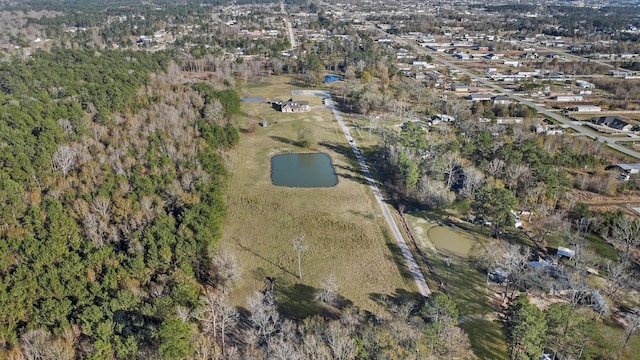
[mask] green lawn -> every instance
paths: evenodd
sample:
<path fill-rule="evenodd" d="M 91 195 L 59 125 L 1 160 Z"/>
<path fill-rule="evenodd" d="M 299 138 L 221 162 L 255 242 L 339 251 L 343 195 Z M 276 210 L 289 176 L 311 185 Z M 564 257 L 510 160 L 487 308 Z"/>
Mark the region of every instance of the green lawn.
<path fill-rule="evenodd" d="M 615 262 L 619 261 L 619 256 L 617 250 L 599 236 L 592 233 L 590 233 L 585 236 L 585 240 L 587 241 L 588 247 L 593 252 L 604 259 L 607 259 Z"/>

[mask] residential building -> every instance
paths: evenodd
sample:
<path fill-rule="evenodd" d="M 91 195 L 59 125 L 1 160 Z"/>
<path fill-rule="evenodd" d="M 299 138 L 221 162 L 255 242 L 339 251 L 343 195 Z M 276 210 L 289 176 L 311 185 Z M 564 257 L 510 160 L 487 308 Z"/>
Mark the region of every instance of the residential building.
<path fill-rule="evenodd" d="M 491 100 L 495 97 L 493 94 L 487 93 L 475 93 L 468 96 L 467 99 L 473 102 L 484 101 L 493 101 Z"/>
<path fill-rule="evenodd" d="M 582 80 L 576 80 L 576 86 L 583 88 L 592 89 L 596 88 L 595 87 L 595 84 Z"/>
<path fill-rule="evenodd" d="M 295 101 L 291 99 L 287 101 L 283 101 L 277 100 L 273 102 L 272 101 L 272 105 L 278 110 L 282 112 L 303 112 L 310 111 L 309 101 Z"/>
<path fill-rule="evenodd" d="M 565 95 L 563 96 L 560 95 L 553 97 L 553 100 L 560 102 L 579 102 L 583 101 L 583 96 L 577 95 Z"/>
<path fill-rule="evenodd" d="M 497 95 L 499 96 L 494 96 L 491 100 L 493 105 L 509 105 L 511 102 L 512 101 L 510 97 L 502 95 Z"/>
<path fill-rule="evenodd" d="M 597 125 L 609 127 L 609 128 L 622 131 L 630 131 L 633 126 L 627 122 L 616 116 L 603 116 L 599 117 L 595 117 L 591 119 L 591 122 Z"/>
<path fill-rule="evenodd" d="M 602 110 L 601 107 L 597 106 L 589 105 L 579 105 L 567 109 L 567 110 L 575 112 L 599 112 Z"/>

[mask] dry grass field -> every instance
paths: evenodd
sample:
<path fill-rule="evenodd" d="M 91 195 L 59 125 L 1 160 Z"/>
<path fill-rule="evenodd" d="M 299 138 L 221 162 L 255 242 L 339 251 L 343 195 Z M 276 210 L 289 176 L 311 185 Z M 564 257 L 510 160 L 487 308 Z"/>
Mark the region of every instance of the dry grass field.
<path fill-rule="evenodd" d="M 264 289 L 267 277 L 275 278 L 276 298 L 282 310 L 293 318 L 302 318 L 323 311 L 313 300 L 314 292 L 323 280 L 333 274 L 337 280 L 340 294 L 347 302 L 364 310 L 379 313 L 383 308 L 376 300 L 380 296 L 414 291 L 413 281 L 404 274 L 404 266 L 392 240 L 387 234 L 386 225 L 368 188 L 359 174 L 357 164 L 331 112 L 325 109 L 316 109 L 306 113 L 280 113 L 263 103 L 243 103 L 243 115 L 238 124 L 242 130 L 240 144 L 228 154 L 226 161 L 231 173 L 230 185 L 227 194 L 228 213 L 218 250 L 233 254 L 237 259 L 243 274 L 230 293 L 230 299 L 236 305 L 245 307 L 247 298 L 257 290 Z M 290 188 L 273 186 L 270 180 L 270 160 L 273 155 L 309 151 L 323 152 L 330 155 L 339 179 L 338 186 L 327 188 Z M 286 77 L 271 77 L 268 84 L 247 88 L 244 95 L 255 97 L 289 99 L 292 87 Z M 302 253 L 302 279 L 298 279 L 296 255 L 291 241 L 298 234 L 306 234 L 303 243 L 307 248 Z M 308 128 L 312 134 L 313 144 L 310 149 L 298 147 L 298 130 Z M 309 100 L 312 107 L 322 105 L 322 98 L 294 96 L 294 100 Z M 271 125 L 250 130 L 250 123 L 264 120 Z"/>

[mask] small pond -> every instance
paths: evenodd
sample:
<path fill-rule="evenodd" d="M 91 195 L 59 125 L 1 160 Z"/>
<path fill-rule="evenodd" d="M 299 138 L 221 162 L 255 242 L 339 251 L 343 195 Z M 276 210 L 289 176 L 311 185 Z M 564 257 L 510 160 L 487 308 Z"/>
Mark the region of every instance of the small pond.
<path fill-rule="evenodd" d="M 329 155 L 325 153 L 296 153 L 290 154 L 277 155 L 271 158 L 271 180 L 273 185 L 291 187 L 331 187 L 337 185 L 338 179 Z"/>
<path fill-rule="evenodd" d="M 435 226 L 429 229 L 428 236 L 436 248 L 441 251 L 465 258 L 469 256 L 469 253 L 475 241 L 471 236 L 457 229 L 439 225 L 440 226 Z"/>

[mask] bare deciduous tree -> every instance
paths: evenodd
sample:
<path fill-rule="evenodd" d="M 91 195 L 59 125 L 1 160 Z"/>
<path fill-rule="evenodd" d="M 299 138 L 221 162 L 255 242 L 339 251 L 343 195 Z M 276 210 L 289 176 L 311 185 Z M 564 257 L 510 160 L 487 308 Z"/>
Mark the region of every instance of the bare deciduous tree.
<path fill-rule="evenodd" d="M 637 332 L 640 328 L 640 308 L 636 308 L 631 311 L 625 316 L 625 325 L 626 335 L 624 345 L 626 346 L 629 341 L 631 336 Z"/>
<path fill-rule="evenodd" d="M 356 355 L 356 345 L 348 330 L 336 322 L 332 322 L 329 326 L 326 336 L 326 340 L 334 359 L 339 360 L 345 360 L 354 359 Z"/>
<path fill-rule="evenodd" d="M 440 170 L 445 174 L 445 181 L 447 188 L 451 187 L 452 182 L 455 178 L 459 169 L 461 162 L 461 158 L 459 152 L 448 152 L 441 157 L 439 162 L 441 163 Z"/>
<path fill-rule="evenodd" d="M 515 283 L 519 281 L 525 269 L 529 257 L 531 253 L 529 247 L 522 247 L 518 245 L 506 244 L 506 247 L 502 255 L 502 259 L 500 265 L 504 267 L 508 275 L 508 276 L 505 282 L 505 296 L 508 292 L 510 283 Z M 513 291 L 515 291 L 515 287 L 513 287 Z"/>
<path fill-rule="evenodd" d="M 337 306 L 338 296 L 338 285 L 335 277 L 332 273 L 323 281 L 322 281 L 318 290 L 315 294 L 316 301 L 322 302 L 330 306 Z"/>
<path fill-rule="evenodd" d="M 622 261 L 626 263 L 630 261 L 631 252 L 634 247 L 637 246 L 640 241 L 640 222 L 628 216 L 623 216 L 617 220 L 613 226 L 612 232 L 613 236 L 613 240 L 621 249 Z"/>
<path fill-rule="evenodd" d="M 462 172 L 463 174 L 463 183 L 462 187 L 460 191 L 460 195 L 465 198 L 472 198 L 477 192 L 484 184 L 484 174 L 479 170 L 472 166 L 464 168 Z"/>
<path fill-rule="evenodd" d="M 299 352 L 296 345 L 297 345 L 295 341 L 291 341 L 283 336 L 278 336 L 275 340 L 269 344 L 269 358 L 279 360 L 297 360 L 301 359 Z"/>
<path fill-rule="evenodd" d="M 219 326 L 220 326 L 220 334 L 222 341 L 222 346 L 223 354 L 226 354 L 225 340 L 227 335 L 230 331 L 237 323 L 239 318 L 239 314 L 237 310 L 233 307 L 223 303 L 222 309 L 221 307 Z"/>
<path fill-rule="evenodd" d="M 249 298 L 247 302 L 251 313 L 250 320 L 260 340 L 268 341 L 266 340 L 279 329 L 281 324 L 280 315 L 277 310 L 274 297 L 271 291 L 265 292 L 256 292 L 253 297 Z"/>
<path fill-rule="evenodd" d="M 445 321 L 439 337 L 441 346 L 437 349 L 440 356 L 445 359 L 474 359 L 475 357 L 471 348 L 471 344 L 467 335 L 462 329 L 455 325 L 450 321 Z"/>
<path fill-rule="evenodd" d="M 211 123 L 221 126 L 225 125 L 224 113 L 224 109 L 220 101 L 216 99 L 210 103 L 205 106 L 204 111 L 204 116 L 205 120 Z"/>
<path fill-rule="evenodd" d="M 496 178 L 501 175 L 505 166 L 505 162 L 503 160 L 499 159 L 493 159 L 487 164 L 486 169 L 487 173 L 493 177 Z"/>
<path fill-rule="evenodd" d="M 192 342 L 194 350 L 193 358 L 199 360 L 204 360 L 219 359 L 221 355 L 216 349 L 214 341 L 208 336 L 204 334 L 198 334 L 192 338 Z"/>
<path fill-rule="evenodd" d="M 300 350 L 302 357 L 306 360 L 328 360 L 332 359 L 331 356 L 330 349 L 329 349 L 320 335 L 313 333 L 307 333 L 304 337 L 301 346 Z"/>
<path fill-rule="evenodd" d="M 60 125 L 65 132 L 69 134 L 73 132 L 74 130 L 74 128 L 70 121 L 67 119 L 62 118 L 57 120 L 59 126 Z"/>
<path fill-rule="evenodd" d="M 568 231 L 570 224 L 567 220 L 565 212 L 553 212 L 553 208 L 546 206 L 539 208 L 538 215 L 538 226 L 532 227 L 533 239 L 544 248 L 549 235 L 562 233 Z"/>
<path fill-rule="evenodd" d="M 23 334 L 21 338 L 21 345 L 22 351 L 27 360 L 40 360 L 45 358 L 46 351 L 50 344 L 50 334 L 46 330 L 38 329 L 36 330 L 30 330 Z"/>
<path fill-rule="evenodd" d="M 623 289 L 629 284 L 632 277 L 632 271 L 629 267 L 628 264 L 623 261 L 618 263 L 614 263 L 609 260 L 605 263 L 605 267 L 607 278 L 607 286 L 605 290 L 608 296 L 613 297 L 617 294 L 619 290 Z"/>
<path fill-rule="evenodd" d="M 207 291 L 202 298 L 202 307 L 196 311 L 194 316 L 201 321 L 203 332 L 211 335 L 212 339 L 216 340 L 219 334 L 222 345 L 222 352 L 225 353 L 225 345 L 226 337 L 229 332 L 237 322 L 239 317 L 238 311 L 232 306 L 228 304 L 225 295 L 219 292 L 213 291 Z"/>
<path fill-rule="evenodd" d="M 455 199 L 455 195 L 446 185 L 443 181 L 429 179 L 427 176 L 423 176 L 420 180 L 417 187 L 418 192 L 416 196 L 419 200 L 430 207 L 439 208 L 449 206 Z"/>
<path fill-rule="evenodd" d="M 580 273 L 576 271 L 569 274 L 568 278 L 569 282 L 568 286 L 569 288 L 569 301 L 573 308 L 579 304 L 579 303 L 583 302 L 591 291 L 590 285 L 586 282 L 584 277 Z"/>
<path fill-rule="evenodd" d="M 88 214 L 84 219 L 83 223 L 86 236 L 99 247 L 102 247 L 104 244 L 104 240 L 102 232 L 100 223 L 96 216 L 92 214 Z"/>
<path fill-rule="evenodd" d="M 223 292 L 226 293 L 229 287 L 233 285 L 240 275 L 240 271 L 235 256 L 223 251 L 223 252 L 217 254 L 213 259 L 214 282 L 215 286 L 220 287 Z"/>
<path fill-rule="evenodd" d="M 92 213 L 97 214 L 100 218 L 104 220 L 108 220 L 110 216 L 110 207 L 111 205 L 109 199 L 99 196 L 93 199 L 93 201 L 91 205 L 91 209 Z"/>
<path fill-rule="evenodd" d="M 20 343 L 24 358 L 28 360 L 71 360 L 76 356 L 72 346 L 68 342 L 61 339 L 54 339 L 52 335 L 47 331 L 42 329 L 38 329 L 34 330 L 30 330 L 22 335 Z"/>
<path fill-rule="evenodd" d="M 184 306 L 178 305 L 176 308 L 176 314 L 177 318 L 178 318 L 184 322 L 187 322 L 192 316 L 192 314 L 189 308 Z"/>
<path fill-rule="evenodd" d="M 516 191 L 526 187 L 526 185 L 529 185 L 529 179 L 531 176 L 531 171 L 529 167 L 525 164 L 509 164 L 505 169 L 504 173 L 505 177 L 505 183 L 509 189 L 516 190 Z"/>
<path fill-rule="evenodd" d="M 66 145 L 60 145 L 56 151 L 52 154 L 52 159 L 55 169 L 60 170 L 65 178 L 72 169 L 75 164 L 76 159 L 77 155 L 76 150 L 72 146 Z"/>

